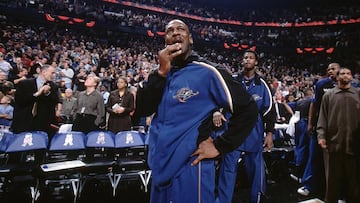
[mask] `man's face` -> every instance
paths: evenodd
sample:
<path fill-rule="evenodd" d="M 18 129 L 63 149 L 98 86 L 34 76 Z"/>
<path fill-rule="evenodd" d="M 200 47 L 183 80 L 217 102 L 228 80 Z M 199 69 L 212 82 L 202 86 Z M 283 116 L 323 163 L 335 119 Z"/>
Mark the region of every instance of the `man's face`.
<path fill-rule="evenodd" d="M 46 81 L 53 81 L 55 77 L 56 73 L 56 71 L 55 67 L 51 66 L 45 70 L 44 71 L 44 77 Z"/>
<path fill-rule="evenodd" d="M 68 89 L 65 91 L 65 94 L 66 98 L 71 98 L 73 94 L 72 90 Z"/>
<path fill-rule="evenodd" d="M 244 52 L 243 60 L 243 64 L 244 68 L 250 70 L 250 69 L 254 69 L 257 64 L 257 62 L 255 54 L 250 52 L 246 52 L 245 54 Z"/>
<path fill-rule="evenodd" d="M 330 63 L 327 69 L 327 70 L 329 77 L 333 78 L 331 79 L 336 79 L 336 77 L 338 73 L 340 68 L 339 64 L 335 63 Z"/>
<path fill-rule="evenodd" d="M 5 96 L 3 96 L 0 102 L 2 104 L 9 104 L 10 102 L 10 101 L 9 97 Z"/>
<path fill-rule="evenodd" d="M 6 73 L 5 73 L 1 71 L 0 74 L 0 81 L 4 81 L 8 78 L 7 77 Z"/>
<path fill-rule="evenodd" d="M 19 65 L 19 64 L 23 63 L 22 62 L 20 57 L 16 57 L 15 59 L 15 63 Z"/>
<path fill-rule="evenodd" d="M 351 71 L 349 69 L 343 68 L 345 69 L 342 69 L 339 71 L 338 80 L 339 81 L 341 85 L 346 85 L 350 84 L 353 79 L 353 77 Z"/>
<path fill-rule="evenodd" d="M 89 75 L 85 81 L 84 85 L 87 87 L 96 87 L 97 86 L 97 82 L 95 81 L 95 77 L 91 75 L 90 76 Z"/>
<path fill-rule="evenodd" d="M 179 20 L 174 20 L 170 22 L 169 23 L 166 27 L 165 33 L 166 33 L 165 37 L 165 41 L 166 45 L 171 45 L 177 43 L 181 45 L 182 54 L 175 58 L 174 60 L 183 60 L 190 55 L 191 49 L 192 43 L 193 45 L 193 40 L 191 35 L 189 31 L 189 29 L 185 23 Z"/>

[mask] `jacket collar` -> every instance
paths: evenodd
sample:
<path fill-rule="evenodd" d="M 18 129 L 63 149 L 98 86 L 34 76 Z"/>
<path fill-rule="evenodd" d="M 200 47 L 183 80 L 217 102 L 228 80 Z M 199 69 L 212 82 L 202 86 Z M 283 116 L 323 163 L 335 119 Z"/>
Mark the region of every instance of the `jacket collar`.
<path fill-rule="evenodd" d="M 255 85 L 260 85 L 261 84 L 260 77 L 256 72 L 253 78 Z M 239 73 L 238 80 L 239 82 L 240 80 L 240 82 L 244 80 L 245 78 L 245 76 L 242 72 L 240 75 Z"/>

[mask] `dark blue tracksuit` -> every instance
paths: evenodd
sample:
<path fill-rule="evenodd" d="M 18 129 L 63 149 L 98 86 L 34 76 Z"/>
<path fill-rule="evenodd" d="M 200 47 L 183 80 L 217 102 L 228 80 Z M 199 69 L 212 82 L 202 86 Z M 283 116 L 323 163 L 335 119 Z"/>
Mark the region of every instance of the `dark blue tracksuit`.
<path fill-rule="evenodd" d="M 294 151 L 295 157 L 295 165 L 300 168 L 298 170 L 303 171 L 305 167 L 308 158 L 309 150 L 309 137 L 307 129 L 308 129 L 308 116 L 310 104 L 312 102 L 313 98 L 314 97 L 309 96 L 296 101 L 294 107 L 294 111 L 299 111 L 300 113 L 300 119 L 295 125 L 295 153 Z"/>
<path fill-rule="evenodd" d="M 309 148 L 309 155 L 305 169 L 302 179 L 302 185 L 306 188 L 311 192 L 318 192 L 323 193 L 325 185 L 325 172 L 322 151 L 317 141 L 317 136 L 315 130 L 310 137 Z M 313 102 L 315 106 L 317 112 L 319 112 L 320 107 L 323 95 L 325 94 L 325 92 L 335 87 L 336 83 L 330 78 L 324 78 L 320 80 L 315 84 L 315 95 Z M 313 125 L 316 130 L 317 117 L 315 117 Z"/>
<path fill-rule="evenodd" d="M 225 69 L 218 69 L 208 63 L 199 60 L 198 56 L 192 55 L 182 67 L 172 67 L 166 78 L 161 78 L 156 71 L 152 73 L 143 88 L 138 90 L 136 109 L 135 115 L 139 114 L 145 116 L 155 112 L 149 132 L 149 165 L 152 171 L 152 182 L 150 202 L 155 203 L 170 203 L 197 202 L 208 203 L 215 202 L 215 171 L 214 160 L 204 160 L 195 166 L 191 166 L 191 162 L 195 159 L 191 155 L 197 148 L 197 144 L 211 136 L 212 114 L 215 109 L 224 108 L 233 113 L 231 118 L 229 128 L 225 133 L 214 140 L 215 147 L 223 154 L 237 148 L 245 139 L 253 127 L 256 119 L 257 109 L 249 94 L 244 90 L 240 91 L 241 85 L 232 80 L 231 76 Z"/>
<path fill-rule="evenodd" d="M 225 155 L 220 166 L 218 192 L 219 194 L 218 203 L 231 203 L 236 179 L 238 165 L 238 161 L 242 152 L 245 152 L 244 157 L 246 171 L 249 183 L 251 183 L 250 202 L 259 202 L 261 194 L 265 193 L 266 180 L 265 177 L 265 165 L 262 153 L 263 153 L 263 141 L 265 132 L 274 132 L 275 115 L 275 111 L 273 107 L 273 101 L 271 92 L 265 81 L 257 75 L 248 81 L 241 75 L 238 78 L 242 85 L 253 98 L 256 102 L 259 110 L 257 121 L 255 126 L 246 140 L 239 148 Z M 266 123 L 266 129 L 264 128 Z"/>

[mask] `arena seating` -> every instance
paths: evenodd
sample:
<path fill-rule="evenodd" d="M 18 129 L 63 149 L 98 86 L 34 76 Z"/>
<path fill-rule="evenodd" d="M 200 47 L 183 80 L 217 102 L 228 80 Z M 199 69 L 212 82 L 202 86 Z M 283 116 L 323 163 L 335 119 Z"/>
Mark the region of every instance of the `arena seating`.
<path fill-rule="evenodd" d="M 132 131 L 124 131 L 117 133 L 115 137 L 116 159 L 116 164 L 113 169 L 113 173 L 109 175 L 113 188 L 113 194 L 115 197 L 116 188 L 119 183 L 121 179 L 132 180 L 140 178 L 141 182 L 144 187 L 144 191 L 147 192 L 148 186 L 150 179 L 151 175 L 151 171 L 148 167 L 147 162 L 147 147 L 145 144 L 145 134 L 138 131 L 130 130 Z"/>
<path fill-rule="evenodd" d="M 100 173 L 104 173 L 106 174 L 110 172 L 112 167 L 115 163 L 115 135 L 110 131 L 93 131 L 87 134 L 86 147 L 86 156 L 85 160 L 86 166 L 83 173 L 84 175 L 85 173 L 90 176 L 95 174 L 96 176 Z"/>
<path fill-rule="evenodd" d="M 0 140 L 3 151 L 4 162 L 2 164 L 0 172 L 3 181 L 2 183 L 3 191 L 5 191 L 9 186 L 10 188 L 12 183 L 17 182 L 21 182 L 21 185 L 26 185 L 27 188 L 30 188 L 32 202 L 36 201 L 40 194 L 39 191 L 40 181 L 39 168 L 40 164 L 44 163 L 48 146 L 48 137 L 46 133 L 39 131 L 35 131 L 33 132 L 25 132 L 18 134 L 13 134 L 9 132 L 4 132 L 2 139 Z"/>
<path fill-rule="evenodd" d="M 116 164 L 115 159 L 115 136 L 112 132 L 108 131 L 93 131 L 87 134 L 86 147 L 86 156 L 85 160 L 86 166 L 82 170 L 84 181 L 84 185 L 90 180 L 95 179 L 102 182 L 109 182 L 112 172 L 114 165 Z"/>
<path fill-rule="evenodd" d="M 109 131 L 94 131 L 87 134 L 80 132 L 73 131 L 56 133 L 49 143 L 47 133 L 38 131 L 15 134 L 8 132 L 0 132 L 0 153 L 1 157 L 0 174 L 0 193 L 6 193 L 6 188 L 11 186 L 14 182 L 21 181 L 25 181 L 30 189 L 32 202 L 36 201 L 40 195 L 51 195 L 62 188 L 71 188 L 73 196 L 73 202 L 77 202 L 88 179 L 95 179 L 110 181 L 113 195 L 115 197 L 117 188 L 120 182 L 136 181 L 145 192 L 147 192 L 151 176 L 151 171 L 147 164 L 147 144 L 145 144 L 146 134 L 134 130 L 118 132 L 116 135 Z"/>
<path fill-rule="evenodd" d="M 85 158 L 86 134 L 79 132 L 68 132 L 66 133 L 56 133 L 52 139 L 48 150 L 48 154 L 46 158 L 46 162 L 41 165 L 42 172 L 42 179 L 44 190 L 48 190 L 52 187 L 49 186 L 60 187 L 63 185 L 71 185 L 74 197 L 74 201 L 75 203 L 81 191 L 83 184 L 82 174 L 80 169 L 85 166 L 85 163 L 81 161 Z"/>

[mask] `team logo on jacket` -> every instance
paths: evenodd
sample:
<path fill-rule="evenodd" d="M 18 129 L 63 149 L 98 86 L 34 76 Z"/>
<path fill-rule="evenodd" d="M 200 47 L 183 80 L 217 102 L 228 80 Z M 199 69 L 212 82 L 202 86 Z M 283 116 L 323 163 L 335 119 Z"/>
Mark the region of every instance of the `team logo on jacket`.
<path fill-rule="evenodd" d="M 173 97 L 176 98 L 177 98 L 179 102 L 183 103 L 190 98 L 194 96 L 199 94 L 199 92 L 193 92 L 195 91 L 188 89 L 190 88 L 181 88 L 181 89 L 177 91 L 176 96 Z"/>

